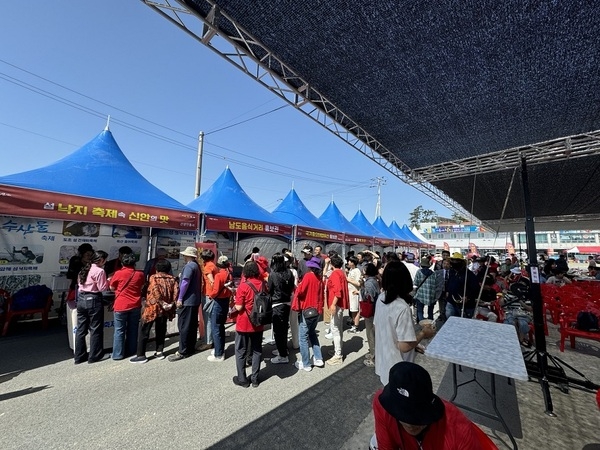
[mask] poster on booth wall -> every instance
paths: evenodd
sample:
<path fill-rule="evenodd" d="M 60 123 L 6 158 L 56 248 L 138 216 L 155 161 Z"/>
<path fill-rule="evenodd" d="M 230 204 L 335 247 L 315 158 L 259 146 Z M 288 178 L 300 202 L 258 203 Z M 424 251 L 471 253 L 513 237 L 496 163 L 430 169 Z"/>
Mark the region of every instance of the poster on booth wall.
<path fill-rule="evenodd" d="M 96 250 L 105 250 L 109 255 L 109 259 L 116 258 L 120 247 L 129 245 L 140 261 L 145 261 L 147 256 L 148 228 L 108 225 L 95 223 L 25 218 L 9 216 L 0 216 L 0 288 L 12 293 L 30 285 L 44 284 L 52 289 L 56 276 L 67 271 L 70 258 L 76 254 L 79 246 L 84 243 L 89 243 Z"/>
<path fill-rule="evenodd" d="M 176 276 L 184 265 L 184 261 L 182 256 L 179 253 L 189 246 L 195 246 L 196 236 L 196 231 L 170 230 L 161 230 L 156 233 L 156 238 L 155 255 L 160 254 L 165 254 L 171 265 L 174 276 L 175 274 Z"/>
<path fill-rule="evenodd" d="M 234 244 L 233 237 L 231 233 L 223 232 L 207 232 L 204 237 L 204 242 L 209 243 L 213 243 L 216 245 L 217 251 L 215 251 L 216 259 L 220 256 L 223 255 L 227 256 L 230 261 L 233 261 L 234 251 Z"/>

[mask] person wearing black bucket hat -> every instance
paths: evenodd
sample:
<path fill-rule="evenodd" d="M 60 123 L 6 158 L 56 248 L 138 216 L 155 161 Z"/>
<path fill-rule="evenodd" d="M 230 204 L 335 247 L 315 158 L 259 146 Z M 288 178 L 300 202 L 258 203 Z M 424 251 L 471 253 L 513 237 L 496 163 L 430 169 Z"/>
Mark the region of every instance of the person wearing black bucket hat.
<path fill-rule="evenodd" d="M 482 448 L 476 427 L 457 407 L 434 394 L 430 375 L 424 368 L 414 363 L 404 361 L 396 364 L 390 370 L 388 384 L 374 395 L 373 405 L 375 425 L 375 435 L 371 441 L 371 448 L 382 450 L 402 449 L 407 450 L 449 450 L 453 449 L 474 450 Z"/>

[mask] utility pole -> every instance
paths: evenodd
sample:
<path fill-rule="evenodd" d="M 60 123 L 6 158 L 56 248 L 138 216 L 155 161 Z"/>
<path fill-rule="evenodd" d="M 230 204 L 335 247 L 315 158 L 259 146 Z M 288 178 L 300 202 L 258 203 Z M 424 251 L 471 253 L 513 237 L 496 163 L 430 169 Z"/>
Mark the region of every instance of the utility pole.
<path fill-rule="evenodd" d="M 383 177 L 375 177 L 370 180 L 377 184 L 376 185 L 372 185 L 369 187 L 377 187 L 377 201 L 375 215 L 376 218 L 380 216 L 381 214 L 381 204 L 380 200 L 381 192 L 381 186 L 386 184 L 387 181 L 385 177 L 381 176 Z"/>
<path fill-rule="evenodd" d="M 199 197 L 200 193 L 201 184 L 202 162 L 203 144 L 204 132 L 200 131 L 198 138 L 198 151 L 197 164 L 196 179 L 195 198 Z"/>

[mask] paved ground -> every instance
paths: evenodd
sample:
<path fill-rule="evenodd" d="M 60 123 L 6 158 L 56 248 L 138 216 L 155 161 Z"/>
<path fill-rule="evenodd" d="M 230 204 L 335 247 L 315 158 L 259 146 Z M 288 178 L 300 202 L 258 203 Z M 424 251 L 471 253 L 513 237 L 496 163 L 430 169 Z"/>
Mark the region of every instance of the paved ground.
<path fill-rule="evenodd" d="M 235 372 L 232 337 L 227 341 L 226 362 L 210 364 L 203 353 L 176 363 L 152 360 L 143 366 L 109 360 L 94 364 L 74 365 L 65 330 L 55 320 L 47 331 L 38 331 L 39 324 L 22 324 L 13 328 L 10 335 L 0 341 L 0 449 L 138 448 L 283 449 L 367 449 L 373 430 L 371 407 L 372 395 L 380 386 L 378 378 L 361 362 L 366 351 L 364 332 L 354 335 L 345 333 L 345 350 L 348 355 L 344 365 L 298 373 L 292 365 L 272 365 L 266 360 L 262 366 L 260 387 L 244 389 L 233 385 L 231 379 Z M 544 415 L 544 402 L 538 382 L 517 382 L 510 385 L 499 376 L 498 386 L 499 406 L 521 449 L 600 450 L 600 416 L 593 394 L 572 387 L 566 395 L 552 384 L 551 393 L 557 418 Z M 568 349 L 561 355 L 556 346 L 556 330 L 551 326 L 549 351 L 581 371 L 596 383 L 600 383 L 600 343 L 580 340 L 575 350 Z M 417 361 L 430 371 L 438 394 L 447 398 L 451 389 L 451 376 L 447 363 L 421 356 Z M 510 447 L 510 442 L 498 422 L 471 415 L 502 449 Z M 474 388 L 463 392 L 460 401 L 486 406 L 488 401 Z M 325 356 L 332 347 L 331 341 L 321 338 Z M 177 336 L 168 341 L 169 353 L 176 350 Z M 268 358 L 274 346 L 265 345 L 263 355 Z M 481 376 L 484 385 L 487 377 Z"/>

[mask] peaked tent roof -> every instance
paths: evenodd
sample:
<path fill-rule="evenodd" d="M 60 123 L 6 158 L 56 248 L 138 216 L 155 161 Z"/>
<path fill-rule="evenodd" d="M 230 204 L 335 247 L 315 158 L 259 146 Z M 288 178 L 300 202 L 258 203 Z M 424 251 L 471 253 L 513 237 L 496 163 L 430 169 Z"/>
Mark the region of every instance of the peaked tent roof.
<path fill-rule="evenodd" d="M 417 236 L 410 230 L 406 224 L 404 224 L 402 228 L 406 236 L 410 237 L 411 240 L 415 240 L 413 241 L 422 244 L 426 244 L 426 242 Z"/>
<path fill-rule="evenodd" d="M 390 224 L 389 226 L 390 230 L 398 236 L 405 240 L 409 242 L 414 242 L 411 236 L 410 238 L 397 223 L 394 219 Z"/>
<path fill-rule="evenodd" d="M 282 222 L 288 224 L 306 226 L 322 230 L 329 230 L 329 227 L 323 223 L 315 216 L 311 213 L 301 200 L 295 190 L 292 188 L 283 200 L 272 213 L 272 215 Z"/>
<path fill-rule="evenodd" d="M 376 238 L 380 238 L 391 239 L 384 234 L 379 230 L 372 225 L 365 216 L 360 209 L 359 209 L 351 220 L 350 222 L 368 236 L 372 236 Z"/>
<path fill-rule="evenodd" d="M 379 215 L 373 223 L 373 226 L 377 229 L 382 233 L 392 239 L 406 241 L 407 239 L 403 237 L 396 235 L 385 223 L 381 217 Z"/>
<path fill-rule="evenodd" d="M 347 220 L 335 204 L 332 200 L 328 206 L 318 219 L 325 224 L 329 229 L 357 236 L 366 236 L 373 237 L 366 234 L 361 230 Z"/>
<path fill-rule="evenodd" d="M 54 163 L 37 169 L 6 176 L 0 178 L 0 189 L 5 194 L 0 209 L 0 214 L 21 215 L 29 217 L 47 217 L 70 220 L 77 219 L 94 222 L 170 228 L 196 229 L 198 220 L 197 214 L 150 183 L 136 170 L 123 153 L 109 130 L 105 129 L 93 139 L 76 151 Z"/>
<path fill-rule="evenodd" d="M 284 223 L 279 219 L 253 201 L 245 192 L 232 173 L 228 166 L 213 184 L 200 196 L 188 204 L 188 207 L 197 212 L 228 218 L 234 218 L 276 224 Z"/>
<path fill-rule="evenodd" d="M 432 242 L 429 242 L 420 232 L 420 231 L 415 228 L 414 228 L 412 229 L 411 230 L 412 234 L 416 237 L 421 241 L 429 246 L 434 246 L 436 245 Z"/>

